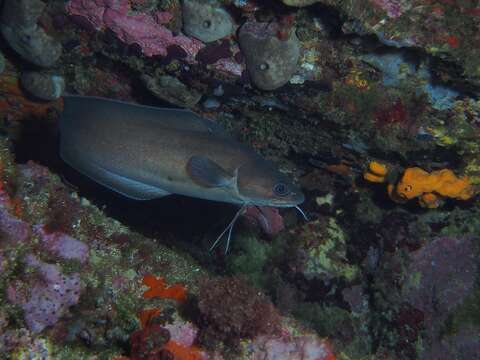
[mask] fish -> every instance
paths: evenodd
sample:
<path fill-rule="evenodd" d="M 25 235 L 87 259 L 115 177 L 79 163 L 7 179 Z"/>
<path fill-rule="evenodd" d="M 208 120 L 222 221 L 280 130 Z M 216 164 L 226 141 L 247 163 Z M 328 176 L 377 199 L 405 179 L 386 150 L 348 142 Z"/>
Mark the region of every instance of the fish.
<path fill-rule="evenodd" d="M 294 207 L 304 215 L 299 206 L 305 198 L 300 188 L 276 167 L 249 147 L 239 142 L 229 134 L 216 122 L 202 118 L 190 110 L 152 107 L 103 98 L 70 95 L 64 97 L 64 108 L 59 120 L 60 146 L 60 157 L 74 169 L 98 183 L 131 199 L 142 200 L 151 200 L 174 194 L 239 205 L 239 210 L 232 221 L 213 245 L 228 231 L 227 249 L 235 222 L 248 206 Z"/>

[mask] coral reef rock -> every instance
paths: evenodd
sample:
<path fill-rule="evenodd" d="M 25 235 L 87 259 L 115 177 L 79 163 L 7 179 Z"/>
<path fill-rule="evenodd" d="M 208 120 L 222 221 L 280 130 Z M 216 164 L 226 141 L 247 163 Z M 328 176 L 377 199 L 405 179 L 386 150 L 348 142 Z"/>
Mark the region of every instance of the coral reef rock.
<path fill-rule="evenodd" d="M 4 71 L 6 63 L 5 65 L 5 59 L 2 53 L 0 53 L 0 74 Z"/>
<path fill-rule="evenodd" d="M 282 360 L 328 360 L 335 359 L 335 356 L 328 342 L 313 335 L 295 336 L 286 333 L 281 336 L 276 338 L 261 336 L 257 337 L 252 347 L 253 349 L 253 360 L 269 359 Z"/>
<path fill-rule="evenodd" d="M 417 309 L 423 312 L 428 328 L 428 332 L 432 332 L 441 328 L 441 322 L 447 319 L 448 315 L 458 306 L 474 291 L 476 274 L 476 245 L 478 238 L 474 236 L 464 236 L 460 237 L 442 237 L 438 238 L 412 254 L 412 262 L 407 272 L 409 276 L 403 289 L 405 299 Z"/>
<path fill-rule="evenodd" d="M 197 104 L 201 97 L 200 93 L 193 89 L 190 89 L 176 78 L 166 75 L 161 76 L 158 80 L 153 77 L 147 75 L 143 75 L 142 80 L 150 91 L 158 98 L 178 106 L 190 108 Z"/>
<path fill-rule="evenodd" d="M 427 53 L 457 62 L 463 69 L 463 76 L 478 85 L 480 74 L 478 70 L 480 49 L 478 45 L 478 34 L 479 14 L 478 5 L 474 2 L 458 2 L 454 1 L 413 3 L 409 1 L 378 0 L 361 2 L 354 1 L 322 0 L 323 4 L 335 7 L 352 20 L 343 25 L 343 32 L 360 33 L 375 33 L 381 42 L 392 47 L 410 47 L 423 48 Z M 288 1 L 296 2 L 295 0 L 284 0 Z"/>
<path fill-rule="evenodd" d="M 0 31 L 7 42 L 22 58 L 31 63 L 41 67 L 53 67 L 61 55 L 61 44 L 45 32 L 37 23 L 37 21 L 43 11 L 45 4 L 39 0 L 4 0 L 3 11 L 0 20 Z"/>
<path fill-rule="evenodd" d="M 300 7 L 308 6 L 313 4 L 319 2 L 319 0 L 282 0 L 283 3 L 289 6 Z"/>
<path fill-rule="evenodd" d="M 311 222 L 298 229 L 296 234 L 298 243 L 296 251 L 297 253 L 293 261 L 295 269 L 299 270 L 302 275 L 308 280 L 317 279 L 327 282 L 337 278 L 342 278 L 347 281 L 352 281 L 358 276 L 358 268 L 348 262 L 346 255 L 346 249 L 348 241 L 347 235 L 333 217 L 321 218 Z"/>
<path fill-rule="evenodd" d="M 230 35 L 234 30 L 234 23 L 232 18 L 227 11 L 215 4 L 202 0 L 183 0 L 183 28 L 186 34 L 196 38 L 204 42 L 212 42 Z"/>
<path fill-rule="evenodd" d="M 278 37 L 278 31 L 282 25 L 275 23 L 264 23 L 249 21 L 242 26 L 239 32 L 239 40 L 241 49 L 246 59 L 247 69 L 253 83 L 259 88 L 263 90 L 273 90 L 280 87 L 289 81 L 297 69 L 297 64 L 300 54 L 300 44 L 294 30 L 290 29 L 288 39 L 282 39 Z"/>
<path fill-rule="evenodd" d="M 24 89 L 30 94 L 40 99 L 45 100 L 56 100 L 62 96 L 65 88 L 65 82 L 62 76 L 57 75 L 49 72 L 27 72 L 22 74 L 21 79 L 21 84 Z"/>

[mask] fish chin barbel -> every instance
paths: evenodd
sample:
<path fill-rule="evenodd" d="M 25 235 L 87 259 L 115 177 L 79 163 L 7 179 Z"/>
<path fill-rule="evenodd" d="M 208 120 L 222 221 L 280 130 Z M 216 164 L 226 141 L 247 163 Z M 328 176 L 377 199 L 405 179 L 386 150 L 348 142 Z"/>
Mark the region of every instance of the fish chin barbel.
<path fill-rule="evenodd" d="M 233 228 L 234 226 L 239 217 L 244 213 L 248 205 L 249 204 L 245 204 L 241 206 L 241 207 L 236 213 L 234 217 L 230 223 L 229 224 L 217 238 L 212 245 L 209 250 L 211 251 L 214 250 L 219 243 L 222 238 L 227 231 L 228 229 L 228 232 L 225 250 L 225 256 L 228 252 L 232 234 Z M 297 205 L 293 206 L 302 216 L 305 221 L 309 221 L 309 219 L 303 210 Z M 262 213 L 261 209 L 259 213 Z"/>
<path fill-rule="evenodd" d="M 64 101 L 64 110 L 60 119 L 60 154 L 63 160 L 78 171 L 97 182 L 127 197 L 138 200 L 149 200 L 175 194 L 240 205 L 241 207 L 230 224 L 216 241 L 213 247 L 217 245 L 220 238 L 228 231 L 227 250 L 233 227 L 246 206 L 294 207 L 304 215 L 298 205 L 304 201 L 304 196 L 299 187 L 295 185 L 271 163 L 263 158 L 250 148 L 238 142 L 214 122 L 202 118 L 188 110 L 149 107 L 100 98 L 76 96 L 65 96 Z"/>

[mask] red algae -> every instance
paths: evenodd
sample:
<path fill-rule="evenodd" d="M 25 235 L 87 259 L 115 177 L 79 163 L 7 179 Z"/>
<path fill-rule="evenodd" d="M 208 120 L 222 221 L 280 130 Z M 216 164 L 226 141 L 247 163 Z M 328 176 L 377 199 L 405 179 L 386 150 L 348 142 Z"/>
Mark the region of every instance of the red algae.
<path fill-rule="evenodd" d="M 56 195 L 51 197 L 48 202 L 48 206 L 51 210 L 48 214 L 47 220 L 44 226 L 44 231 L 50 234 L 60 232 L 71 235 L 73 225 L 82 211 L 81 207 L 78 203 L 71 199 L 66 191 L 58 191 Z"/>
<path fill-rule="evenodd" d="M 199 296 L 199 306 L 202 337 L 202 342 L 212 344 L 219 340 L 228 342 L 234 345 L 242 338 L 253 338 L 261 334 L 271 335 L 280 331 L 280 316 L 270 301 L 256 289 L 248 285 L 246 281 L 235 277 L 227 277 L 214 279 L 205 279 L 201 284 Z"/>
<path fill-rule="evenodd" d="M 161 359 L 184 360 L 201 360 L 207 358 L 203 350 L 193 345 L 193 341 L 185 343 L 178 339 L 173 340 L 171 330 L 153 320 L 161 315 L 161 310 L 158 308 L 149 308 L 141 311 L 138 316 L 141 323 L 141 328 L 133 333 L 130 338 L 131 352 L 131 358 L 124 357 L 127 359 L 135 360 L 146 359 Z"/>
<path fill-rule="evenodd" d="M 459 41 L 457 37 L 453 35 L 452 35 L 448 37 L 447 36 L 446 42 L 453 48 L 457 48 L 459 44 Z"/>
<path fill-rule="evenodd" d="M 138 317 L 139 317 L 141 323 L 141 327 L 144 328 L 149 327 L 147 326 L 151 325 L 153 319 L 161 314 L 161 309 L 157 308 L 151 308 L 149 309 L 144 309 L 140 312 Z"/>
<path fill-rule="evenodd" d="M 405 123 L 409 117 L 404 105 L 401 100 L 397 100 L 394 104 L 389 107 L 378 110 L 375 114 L 375 119 L 378 126 L 383 127 L 387 125 Z"/>
<path fill-rule="evenodd" d="M 188 347 L 174 341 L 170 340 L 163 348 L 173 354 L 175 360 L 200 360 L 204 359 L 202 352 L 198 347 L 192 346 Z"/>
<path fill-rule="evenodd" d="M 170 286 L 166 285 L 165 279 L 161 277 L 159 279 L 152 275 L 145 275 L 143 279 L 143 284 L 150 288 L 146 291 L 145 291 L 143 295 L 144 299 L 148 299 L 156 297 L 167 299 L 171 299 L 175 300 L 179 302 L 184 302 L 186 299 L 186 289 L 183 285 L 179 284 L 174 284 Z"/>
<path fill-rule="evenodd" d="M 134 360 L 161 358 L 160 355 L 164 351 L 163 347 L 167 344 L 170 339 L 170 332 L 159 324 L 151 324 L 145 328 L 136 331 L 130 336 L 131 354 L 131 359 Z"/>
<path fill-rule="evenodd" d="M 290 32 L 291 32 L 295 25 L 295 21 L 296 17 L 294 14 L 292 14 L 281 17 L 279 21 L 279 28 L 277 31 L 276 35 L 278 39 L 282 41 L 286 41 L 288 40 L 290 36 Z"/>

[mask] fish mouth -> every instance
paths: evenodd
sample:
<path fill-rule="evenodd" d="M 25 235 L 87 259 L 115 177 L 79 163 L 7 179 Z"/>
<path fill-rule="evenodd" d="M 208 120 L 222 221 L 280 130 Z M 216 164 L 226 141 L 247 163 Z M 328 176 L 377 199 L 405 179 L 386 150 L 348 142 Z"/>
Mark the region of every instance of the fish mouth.
<path fill-rule="evenodd" d="M 301 204 L 305 201 L 305 197 L 303 193 L 299 193 L 292 196 L 294 197 L 290 197 L 283 199 L 273 199 L 265 200 L 264 204 L 261 205 L 268 206 L 282 208 L 286 208 L 295 207 Z"/>
<path fill-rule="evenodd" d="M 295 207 L 301 204 L 305 201 L 305 195 L 301 192 L 295 192 L 283 198 L 275 198 L 261 197 L 257 198 L 249 197 L 244 197 L 239 194 L 238 201 L 239 204 L 243 204 L 255 206 L 262 206 L 282 208 L 288 208 Z"/>

